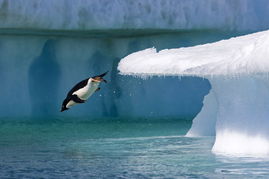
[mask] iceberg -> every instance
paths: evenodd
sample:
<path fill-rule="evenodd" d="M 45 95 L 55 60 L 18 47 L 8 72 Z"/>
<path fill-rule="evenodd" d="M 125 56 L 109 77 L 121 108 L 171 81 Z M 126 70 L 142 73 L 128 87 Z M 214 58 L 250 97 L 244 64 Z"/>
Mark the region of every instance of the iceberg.
<path fill-rule="evenodd" d="M 184 0 L 180 1 L 176 0 L 138 0 L 134 1 L 128 0 L 59 0 L 48 0 L 44 1 L 30 0 L 18 0 L 14 1 L 6 0 L 0 0 L 0 29 L 6 29 L 55 30 L 75 30 L 118 29 L 153 29 L 186 30 L 202 30 L 207 29 L 251 31 L 263 30 L 269 28 L 269 22 L 266 18 L 269 14 L 268 8 L 269 4 L 268 0 L 261 0 L 257 1 L 249 0 L 239 0 L 235 1 L 227 0 L 218 1 L 212 0 L 205 0 L 201 1 L 193 0 Z"/>
<path fill-rule="evenodd" d="M 168 49 L 157 52 L 155 48 L 148 49 L 136 52 L 127 56 L 119 62 L 118 69 L 122 75 L 131 75 L 143 77 L 150 76 L 194 76 L 208 79 L 211 85 L 210 93 L 204 98 L 203 107 L 199 114 L 194 118 L 192 127 L 188 132 L 186 136 L 192 137 L 201 136 L 216 135 L 215 142 L 212 151 L 217 154 L 240 155 L 269 155 L 269 80 L 268 76 L 269 68 L 269 52 L 268 48 L 269 44 L 269 31 L 260 32 L 207 44 L 190 47 L 174 49 Z"/>

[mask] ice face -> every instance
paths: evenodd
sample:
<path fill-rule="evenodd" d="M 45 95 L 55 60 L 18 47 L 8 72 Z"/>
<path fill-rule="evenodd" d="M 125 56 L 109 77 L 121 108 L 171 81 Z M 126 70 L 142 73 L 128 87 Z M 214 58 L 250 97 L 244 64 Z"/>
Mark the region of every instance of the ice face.
<path fill-rule="evenodd" d="M 0 28 L 38 29 L 61 30 L 82 30 L 105 29 L 146 29 L 195 30 L 207 29 L 230 30 L 263 30 L 269 28 L 269 22 L 267 19 L 268 13 L 269 2 L 266 0 L 252 1 L 254 0 L 239 0 L 235 1 L 227 0 L 218 1 L 212 0 L 205 0 L 201 1 L 191 0 L 185 0 L 181 1 L 175 0 L 138 0 L 134 1 L 118 0 L 56 0 L 48 0 L 44 1 L 30 0 L 18 0 L 14 1 L 4 0 L 0 0 Z"/>
<path fill-rule="evenodd" d="M 231 79 L 227 80 L 219 79 L 210 80 L 218 100 L 218 112 L 216 130 L 216 141 L 213 147 L 213 151 L 217 153 L 247 154 L 254 155 L 269 155 L 269 132 L 268 128 L 269 124 L 269 79 L 267 75 L 263 76 L 248 75 L 237 79 Z"/>
<path fill-rule="evenodd" d="M 34 116 L 41 117 L 55 116 L 77 118 L 83 118 L 87 120 L 106 117 L 121 118 L 127 119 L 132 118 L 142 118 L 163 120 L 170 119 L 192 119 L 201 109 L 203 97 L 208 93 L 210 86 L 207 80 L 201 78 L 186 77 L 182 78 L 174 77 L 150 78 L 146 81 L 142 79 L 126 76 L 122 76 L 118 74 L 117 68 L 119 60 L 126 55 L 139 50 L 153 46 L 159 49 L 169 46 L 170 48 L 202 43 L 223 38 L 222 34 L 207 36 L 202 33 L 182 33 L 178 34 L 170 34 L 149 36 L 149 37 L 142 36 L 119 38 L 115 37 L 105 38 L 93 38 L 86 36 L 72 38 L 68 37 L 50 36 L 50 34 L 43 36 L 0 35 L 0 76 L 1 86 L 0 90 L 2 103 L 0 103 L 0 118 L 5 117 L 19 117 L 23 116 L 30 117 Z M 105 78 L 108 82 L 107 84 L 101 84 L 101 90 L 95 93 L 85 104 L 77 105 L 71 109 L 62 113 L 60 111 L 61 105 L 68 91 L 77 83 L 83 79 L 103 73 L 109 69 L 109 72 Z M 191 39 L 195 36 L 195 41 Z"/>
<path fill-rule="evenodd" d="M 215 92 L 211 89 L 210 93 L 204 98 L 203 107 L 193 121 L 191 129 L 190 129 L 186 135 L 186 136 L 190 137 L 207 136 L 214 136 L 216 133 L 216 122 L 218 111 L 218 101 L 217 101 Z"/>
<path fill-rule="evenodd" d="M 118 68 L 122 74 L 132 74 L 137 76 L 158 75 L 198 76 L 207 78 L 210 82 L 212 88 L 210 92 L 204 99 L 204 105 L 201 111 L 194 120 L 191 128 L 186 136 L 197 136 L 214 135 L 216 132 L 216 140 L 213 148 L 213 152 L 222 154 L 251 155 L 269 155 L 269 80 L 268 76 L 269 68 L 268 52 L 269 35 L 269 31 L 257 33 L 209 44 L 201 45 L 194 47 L 164 50 L 157 53 L 155 49 L 148 49 L 130 55 L 122 59 L 119 64 Z"/>

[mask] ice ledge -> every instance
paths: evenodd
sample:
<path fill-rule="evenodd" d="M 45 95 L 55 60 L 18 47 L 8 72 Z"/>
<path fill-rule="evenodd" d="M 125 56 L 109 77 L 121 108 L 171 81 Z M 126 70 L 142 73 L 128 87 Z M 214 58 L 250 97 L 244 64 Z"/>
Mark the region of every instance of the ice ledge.
<path fill-rule="evenodd" d="M 268 48 L 269 44 L 269 31 L 261 32 L 243 36 L 208 44 L 200 45 L 192 47 L 175 49 L 168 49 L 157 52 L 156 48 L 151 48 L 128 55 L 120 61 L 118 68 L 121 74 L 132 75 L 162 75 L 160 76 L 166 75 L 171 76 L 171 75 L 208 77 L 222 75 L 220 76 L 237 77 L 241 75 L 258 74 L 269 73 L 269 59 L 268 61 L 269 52 Z"/>
<path fill-rule="evenodd" d="M 201 111 L 193 121 L 193 124 L 186 136 L 204 136 L 216 134 L 215 144 L 212 151 L 217 154 L 224 154 L 238 156 L 254 156 L 269 155 L 269 79 L 268 75 L 269 69 L 269 31 L 266 31 L 253 34 L 221 41 L 214 43 L 185 48 L 157 51 L 153 48 L 134 53 L 126 57 L 120 61 L 118 68 L 121 74 L 130 74 L 138 76 L 162 75 L 176 75 L 181 76 L 186 75 L 193 76 L 208 77 L 212 88 L 209 94 L 204 98 L 204 105 Z"/>

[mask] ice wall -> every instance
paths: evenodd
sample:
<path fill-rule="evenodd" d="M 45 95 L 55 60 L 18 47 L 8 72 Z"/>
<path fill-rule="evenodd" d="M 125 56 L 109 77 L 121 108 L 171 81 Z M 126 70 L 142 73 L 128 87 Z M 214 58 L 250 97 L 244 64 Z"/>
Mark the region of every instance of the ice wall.
<path fill-rule="evenodd" d="M 98 118 L 109 117 L 121 118 L 125 120 L 132 118 L 139 119 L 137 118 L 158 119 L 165 120 L 186 118 L 191 119 L 200 111 L 202 104 L 203 96 L 207 94 L 210 88 L 208 81 L 200 78 L 194 78 L 190 77 L 182 78 L 175 77 L 151 78 L 145 81 L 143 79 L 118 75 L 117 66 L 120 59 L 130 53 L 146 48 L 154 46 L 159 49 L 185 46 L 212 41 L 223 38 L 223 34 L 217 34 L 205 35 L 196 31 L 195 33 L 183 33 L 145 36 L 125 37 L 94 37 L 82 36 L 73 38 L 69 37 L 53 36 L 49 34 L 42 36 L 0 35 L 0 75 L 1 87 L 0 89 L 1 97 L 4 103 L 0 103 L 0 120 L 4 117 L 12 118 L 17 117 L 21 118 L 34 117 L 48 118 L 48 116 L 70 118 L 74 117 L 89 120 Z M 63 113 L 59 112 L 62 101 L 70 88 L 77 82 L 89 76 L 104 72 L 106 69 L 110 71 L 106 78 L 109 83 L 101 86 L 102 89 L 91 98 L 87 103 L 75 106 L 70 110 Z M 194 94 L 189 94 L 190 90 Z M 177 106 L 181 106 L 179 110 Z"/>
<path fill-rule="evenodd" d="M 231 30 L 250 30 L 255 31 L 269 28 L 269 21 L 267 17 L 269 14 L 269 2 L 266 0 L 224 0 L 220 1 L 212 0 L 203 0 L 201 1 L 193 0 L 125 0 L 47 0 L 0 0 L 0 29 L 9 28 L 45 30 L 82 30 L 105 29 L 175 29 L 183 30 L 206 29 Z"/>
<path fill-rule="evenodd" d="M 210 80 L 212 86 L 216 94 L 219 105 L 218 109 L 216 130 L 217 132 L 216 141 L 213 147 L 213 151 L 219 153 L 230 153 L 238 155 L 243 154 L 256 155 L 254 154 L 263 155 L 269 155 L 269 79 L 267 75 L 263 76 L 249 75 L 247 76 L 243 76 L 237 79 L 216 79 Z"/>
<path fill-rule="evenodd" d="M 214 43 L 185 48 L 165 50 L 158 52 L 154 49 L 147 49 L 130 55 L 122 59 L 118 67 L 121 73 L 126 75 L 146 76 L 157 75 L 198 76 L 208 78 L 212 88 L 209 94 L 205 97 L 203 109 L 196 117 L 191 128 L 186 136 L 196 136 L 211 135 L 216 132 L 216 140 L 212 150 L 217 153 L 226 154 L 269 155 L 269 78 L 268 74 L 269 70 L 269 62 L 268 58 L 269 54 L 268 48 L 269 42 L 269 31 L 262 32 L 221 41 Z"/>

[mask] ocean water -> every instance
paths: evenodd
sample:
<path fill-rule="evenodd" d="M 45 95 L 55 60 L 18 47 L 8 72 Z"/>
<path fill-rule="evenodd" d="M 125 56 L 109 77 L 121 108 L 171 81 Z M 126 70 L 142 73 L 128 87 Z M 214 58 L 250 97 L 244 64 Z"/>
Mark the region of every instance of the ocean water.
<path fill-rule="evenodd" d="M 106 118 L 92 121 L 67 118 L 60 118 L 56 119 L 46 118 L 41 119 L 2 119 L 0 123 L 0 178 L 267 178 L 269 175 L 269 160 L 262 158 L 248 158 L 232 156 L 220 156 L 212 154 L 211 149 L 214 141 L 214 137 L 189 138 L 183 136 L 191 126 L 191 120 L 180 120 L 176 119 L 170 120 L 134 120 Z"/>

